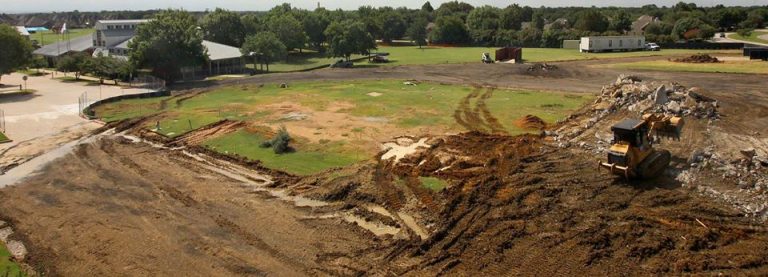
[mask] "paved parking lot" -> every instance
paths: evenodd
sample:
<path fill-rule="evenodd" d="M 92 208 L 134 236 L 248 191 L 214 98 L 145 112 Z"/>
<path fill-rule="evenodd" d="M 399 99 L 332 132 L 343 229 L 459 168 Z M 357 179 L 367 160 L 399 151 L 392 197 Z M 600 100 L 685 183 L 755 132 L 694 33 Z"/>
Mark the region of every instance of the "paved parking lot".
<path fill-rule="evenodd" d="M 37 91 L 29 94 L 0 94 L 0 108 L 5 112 L 6 134 L 13 142 L 0 145 L 0 151 L 26 141 L 35 140 L 58 135 L 62 132 L 80 128 L 96 128 L 99 124 L 92 123 L 78 116 L 78 99 L 82 94 L 87 93 L 89 102 L 118 95 L 146 92 L 146 89 L 124 89 L 119 86 L 90 84 L 85 82 L 66 82 L 56 79 L 52 79 L 50 75 L 35 77 L 29 77 L 27 81 L 28 88 Z M 3 75 L 0 81 L 5 85 L 16 85 L 23 84 L 23 74 L 13 73 L 9 75 Z M 57 77 L 63 76 L 58 72 Z"/>

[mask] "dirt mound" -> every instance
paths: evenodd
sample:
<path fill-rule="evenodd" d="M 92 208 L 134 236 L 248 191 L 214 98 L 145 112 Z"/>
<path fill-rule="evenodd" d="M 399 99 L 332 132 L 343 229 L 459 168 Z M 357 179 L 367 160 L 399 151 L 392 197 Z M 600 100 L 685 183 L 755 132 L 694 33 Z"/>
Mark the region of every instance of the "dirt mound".
<path fill-rule="evenodd" d="M 523 129 L 542 129 L 546 128 L 546 122 L 545 122 L 540 118 L 536 116 L 532 115 L 527 115 L 515 121 L 514 124 L 516 126 Z"/>
<path fill-rule="evenodd" d="M 717 63 L 721 62 L 715 57 L 713 57 L 707 54 L 698 54 L 683 58 L 672 59 L 673 62 L 692 63 Z"/>
<path fill-rule="evenodd" d="M 545 63 L 537 63 L 528 67 L 527 71 L 530 72 L 546 72 L 555 71 L 559 69 L 558 66 Z"/>
<path fill-rule="evenodd" d="M 438 203 L 444 203 L 436 214 L 424 213 L 425 221 L 435 223 L 430 236 L 427 240 L 402 242 L 383 252 L 369 252 L 365 263 L 381 259 L 380 263 L 366 267 L 402 274 L 497 275 L 524 273 L 552 275 L 595 274 L 601 275 L 713 273 L 736 274 L 748 272 L 759 275 L 768 272 L 768 230 L 759 226 L 739 212 L 685 190 L 657 189 L 661 187 L 680 185 L 674 180 L 660 180 L 628 184 L 610 175 L 598 172 L 591 157 L 545 144 L 542 139 L 531 135 L 511 137 L 473 132 L 444 138 L 422 155 L 405 157 L 393 170 L 399 174 L 435 175 L 455 182 L 443 192 L 434 196 Z"/>

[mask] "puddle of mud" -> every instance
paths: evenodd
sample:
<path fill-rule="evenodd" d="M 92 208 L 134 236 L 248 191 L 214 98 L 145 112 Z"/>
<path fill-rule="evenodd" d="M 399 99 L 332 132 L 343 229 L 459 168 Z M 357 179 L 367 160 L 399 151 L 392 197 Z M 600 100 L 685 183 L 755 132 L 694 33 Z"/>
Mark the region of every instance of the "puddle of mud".
<path fill-rule="evenodd" d="M 408 155 L 416 152 L 420 148 L 428 148 L 431 146 L 426 143 L 427 138 L 422 138 L 417 142 L 411 144 L 407 146 L 403 146 L 397 143 L 393 142 L 388 142 L 383 144 L 383 148 L 388 149 L 381 157 L 382 160 L 387 160 L 393 157 L 395 158 L 395 164 L 401 159 Z"/>
<path fill-rule="evenodd" d="M 429 236 L 428 232 L 419 225 L 418 224 L 414 218 L 410 215 L 402 212 L 398 212 L 398 215 L 402 220 L 405 224 L 407 226 L 412 230 L 423 240 L 427 239 Z"/>

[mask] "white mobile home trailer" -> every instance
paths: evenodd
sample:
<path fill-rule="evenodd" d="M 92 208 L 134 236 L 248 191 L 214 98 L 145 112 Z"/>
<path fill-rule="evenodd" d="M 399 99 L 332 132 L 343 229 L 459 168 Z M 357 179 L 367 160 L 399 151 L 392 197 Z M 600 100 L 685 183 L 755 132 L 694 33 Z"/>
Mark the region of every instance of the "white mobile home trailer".
<path fill-rule="evenodd" d="M 617 51 L 645 50 L 645 36 L 595 36 L 593 37 L 582 37 L 580 43 L 580 52 L 594 52 Z"/>

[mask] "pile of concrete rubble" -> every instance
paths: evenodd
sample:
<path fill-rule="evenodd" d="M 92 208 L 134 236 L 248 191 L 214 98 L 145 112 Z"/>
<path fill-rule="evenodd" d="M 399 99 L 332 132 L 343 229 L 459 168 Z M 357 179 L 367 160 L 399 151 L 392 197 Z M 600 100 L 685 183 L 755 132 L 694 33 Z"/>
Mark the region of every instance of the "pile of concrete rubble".
<path fill-rule="evenodd" d="M 703 150 L 694 151 L 688 161 L 691 167 L 675 175 L 684 186 L 692 187 L 706 194 L 723 200 L 743 210 L 747 215 L 759 218 L 763 220 L 768 220 L 768 155 L 759 155 L 754 148 L 740 150 L 741 157 L 733 159 L 728 159 L 717 154 L 711 146 Z M 705 186 L 698 186 L 696 180 L 702 178 L 721 177 L 725 180 L 732 180 L 736 185 L 735 190 L 728 193 Z M 707 168 L 719 176 L 707 176 L 701 174 Z"/>
<path fill-rule="evenodd" d="M 718 119 L 719 115 L 717 111 L 718 105 L 717 101 L 699 93 L 697 88 L 687 88 L 673 82 L 645 82 L 634 76 L 620 75 L 615 83 L 602 88 L 601 94 L 595 102 L 595 110 L 606 110 L 610 111 L 625 108 L 630 111 L 641 113 L 662 113 L 680 116 L 693 116 L 699 118 Z"/>

